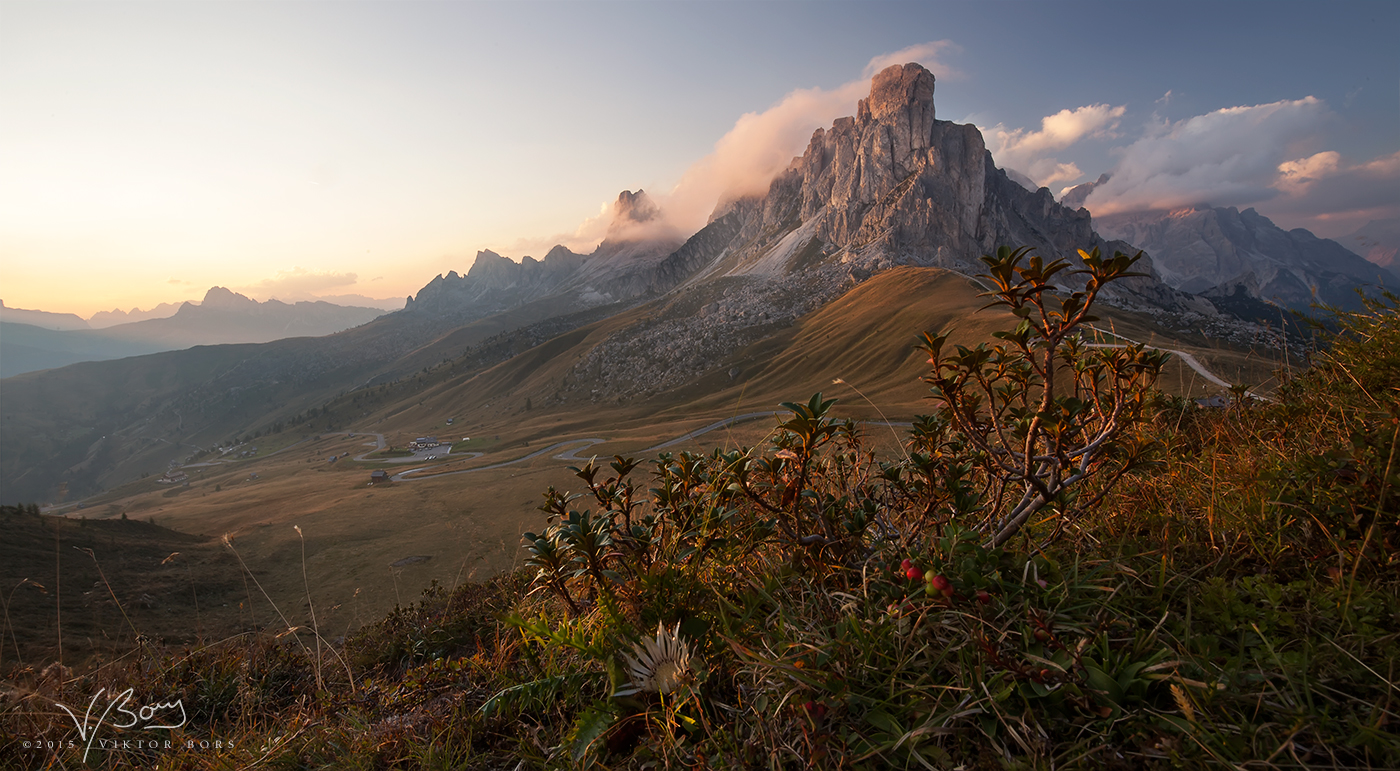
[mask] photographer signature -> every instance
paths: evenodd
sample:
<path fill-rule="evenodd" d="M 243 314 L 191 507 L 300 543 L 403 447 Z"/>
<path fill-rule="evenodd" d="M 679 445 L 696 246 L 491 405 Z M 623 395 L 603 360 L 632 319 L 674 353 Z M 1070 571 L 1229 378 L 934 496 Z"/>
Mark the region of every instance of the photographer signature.
<path fill-rule="evenodd" d="M 94 694 L 82 720 L 66 705 L 54 702 L 69 715 L 77 729 L 80 739 L 86 743 L 83 757 L 84 763 L 100 729 L 115 709 L 116 714 L 109 726 L 118 729 L 137 728 L 141 730 L 152 729 L 170 729 L 182 727 L 188 721 L 182 698 L 171 702 L 158 702 L 137 707 L 132 702 L 134 688 L 110 695 L 106 708 L 97 719 L 95 724 L 90 725 L 95 707 L 99 699 L 108 689 L 104 688 Z M 166 717 L 162 714 L 177 709 L 180 716 L 178 722 L 169 722 L 173 715 Z M 159 714 L 163 722 L 155 722 Z"/>

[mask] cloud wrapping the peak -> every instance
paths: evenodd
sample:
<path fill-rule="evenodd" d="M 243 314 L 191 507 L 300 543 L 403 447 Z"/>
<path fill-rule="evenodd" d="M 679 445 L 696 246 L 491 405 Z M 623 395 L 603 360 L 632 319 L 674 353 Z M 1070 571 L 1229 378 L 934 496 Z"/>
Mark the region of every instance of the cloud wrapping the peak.
<path fill-rule="evenodd" d="M 871 77 L 889 65 L 915 62 L 924 66 L 938 78 L 959 78 L 963 73 L 941 62 L 941 57 L 957 54 L 962 49 L 949 39 L 918 44 L 870 59 L 862 78 L 830 89 L 812 88 L 793 90 L 765 111 L 744 113 L 715 144 L 713 151 L 690 166 L 671 190 L 650 193 L 663 212 L 661 220 L 647 226 L 659 233 L 693 233 L 703 227 L 719 201 L 765 193 L 774 178 L 805 150 L 815 129 L 828 127 L 839 117 L 855 115 L 857 101 L 869 94 Z M 506 251 L 520 254 L 547 251 L 552 244 L 561 243 L 576 252 L 589 253 L 606 235 L 613 218 L 613 203 L 609 201 L 601 205 L 599 214 L 584 221 L 574 232 L 545 239 L 522 239 Z"/>
<path fill-rule="evenodd" d="M 1331 159 L 1324 152 L 1282 169 L 1302 146 L 1318 141 L 1332 115 L 1324 103 L 1310 95 L 1302 99 L 1221 109 L 1174 123 L 1153 124 L 1144 136 L 1123 149 L 1110 181 L 1091 192 L 1084 205 L 1099 216 L 1118 212 L 1178 208 L 1207 203 L 1223 206 L 1245 206 L 1279 196 L 1280 174 L 1300 185 L 1308 174 L 1319 173 Z"/>
<path fill-rule="evenodd" d="M 828 127 L 839 117 L 854 115 L 857 101 L 869 94 L 871 77 L 890 65 L 914 62 L 923 65 L 938 78 L 957 78 L 963 74 L 941 60 L 962 50 L 949 39 L 918 44 L 870 59 L 861 78 L 832 89 L 812 88 L 794 90 L 767 110 L 743 114 L 731 130 L 717 141 L 713 152 L 692 165 L 673 189 L 657 199 L 668 220 L 681 230 L 692 232 L 702 226 L 720 199 L 765 193 L 772 179 L 804 151 L 815 129 Z"/>
<path fill-rule="evenodd" d="M 669 219 L 686 231 L 702 227 L 719 200 L 765 193 L 774 177 L 802 153 L 815 130 L 829 125 L 838 117 L 855 114 L 855 103 L 869 92 L 869 80 L 851 82 L 832 90 L 813 88 L 793 91 L 777 104 L 762 112 L 746 113 L 737 120 L 733 128 L 716 142 L 714 151 L 692 165 L 674 188 L 661 198 L 660 204 Z"/>
<path fill-rule="evenodd" d="M 894 52 L 877 56 L 871 59 L 863 70 L 863 76 L 867 81 L 884 69 L 890 66 L 915 62 L 924 66 L 939 79 L 955 79 L 966 77 L 963 72 L 942 62 L 943 57 L 960 53 L 963 49 L 952 41 L 947 39 L 912 45 Z"/>

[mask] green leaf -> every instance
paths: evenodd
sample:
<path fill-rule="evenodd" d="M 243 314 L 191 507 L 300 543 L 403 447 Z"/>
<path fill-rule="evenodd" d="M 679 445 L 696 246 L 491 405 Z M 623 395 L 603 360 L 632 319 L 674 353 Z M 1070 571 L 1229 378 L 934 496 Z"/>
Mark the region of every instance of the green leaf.
<path fill-rule="evenodd" d="M 876 728 L 895 737 L 901 736 L 906 732 L 893 717 L 884 711 L 878 710 L 871 710 L 865 714 L 865 720 L 870 724 Z"/>
<path fill-rule="evenodd" d="M 573 759 L 576 763 L 582 761 L 590 748 L 604 732 L 616 722 L 617 716 L 605 708 L 596 705 L 584 711 L 575 723 L 573 733 L 573 740 L 571 744 L 571 752 Z"/>

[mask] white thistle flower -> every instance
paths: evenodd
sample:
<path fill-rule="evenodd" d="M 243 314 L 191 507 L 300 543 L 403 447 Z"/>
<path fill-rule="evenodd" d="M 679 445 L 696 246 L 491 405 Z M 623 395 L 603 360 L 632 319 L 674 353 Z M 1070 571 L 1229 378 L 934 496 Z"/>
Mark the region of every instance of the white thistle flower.
<path fill-rule="evenodd" d="M 615 695 L 625 695 L 645 691 L 667 694 L 677 687 L 690 675 L 690 653 L 686 644 L 679 634 L 679 621 L 673 629 L 668 630 L 659 622 L 655 639 L 644 640 L 633 646 L 633 655 L 622 654 L 633 687 L 621 690 Z"/>

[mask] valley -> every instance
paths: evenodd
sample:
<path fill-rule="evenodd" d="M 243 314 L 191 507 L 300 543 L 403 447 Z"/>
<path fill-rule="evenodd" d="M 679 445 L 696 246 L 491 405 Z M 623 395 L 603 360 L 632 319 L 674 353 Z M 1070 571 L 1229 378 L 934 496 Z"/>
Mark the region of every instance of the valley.
<path fill-rule="evenodd" d="M 141 523 L 198 543 L 206 568 L 181 579 L 157 548 L 138 558 L 111 546 L 91 546 L 96 564 L 121 557 L 126 568 L 112 590 L 124 606 L 153 608 L 134 619 L 141 634 L 187 645 L 211 638 L 210 633 L 311 627 L 312 606 L 323 636 L 330 640 L 415 599 L 435 582 L 450 588 L 520 566 L 520 533 L 542 527 L 541 496 L 548 487 L 576 491 L 582 485 L 568 467 L 620 455 L 649 460 L 660 454 L 756 446 L 772 433 L 782 401 L 803 401 L 815 391 L 840 399 L 835 414 L 859 421 L 867 445 L 885 458 L 897 455 L 910 419 L 928 410 L 924 357 L 912 346 L 916 332 L 955 330 L 954 339 L 972 346 L 1011 322 L 1008 314 L 982 308 L 981 285 L 959 274 L 938 268 L 901 268 L 881 273 L 778 333 L 732 351 L 703 374 L 637 400 L 617 395 L 627 381 L 599 377 L 596 389 L 571 388 L 576 366 L 623 324 L 616 317 L 594 322 L 481 371 L 460 372 L 454 361 L 428 368 L 405 398 L 389 387 L 373 397 L 355 392 L 328 400 L 315 417 L 320 433 L 293 426 L 175 468 L 185 480 L 163 485 L 155 473 L 96 495 L 45 509 L 45 518 L 63 514 L 70 522 Z M 1219 376 L 1267 389 L 1278 362 L 1263 354 L 1187 336 L 1166 337 L 1148 316 L 1111 310 L 1095 325 L 1104 346 L 1130 339 L 1187 352 Z M 15 627 L 25 658 L 54 655 L 56 594 L 20 591 L 11 599 L 14 616 L 48 621 Z M 1159 383 L 1169 393 L 1200 398 L 1222 390 L 1176 356 Z M 34 534 L 0 546 L 71 560 L 68 546 Z M 445 445 L 404 457 L 383 457 L 385 447 L 402 448 L 419 436 L 437 436 Z M 97 623 L 82 604 L 64 589 L 63 625 Z M 637 306 L 626 318 L 662 320 L 675 299 L 663 298 Z M 127 629 L 91 651 L 118 650 L 138 632 Z M 373 470 L 384 470 L 392 482 L 370 484 Z M 187 623 L 198 612 L 199 630 Z"/>
<path fill-rule="evenodd" d="M 1189 5 L 1166 3 L 393 3 L 4 2 L 0 15 L 0 771 L 13 769 L 996 769 L 1400 768 L 1400 151 L 1395 128 L 1400 4 L 1372 1 Z"/>
<path fill-rule="evenodd" d="M 661 212 L 642 190 L 619 194 L 607 235 L 589 255 L 556 246 L 541 260 L 515 262 L 483 249 L 468 272 L 438 275 L 399 311 L 332 335 L 191 348 L 21 374 L 2 381 L 0 465 L 7 501 L 41 502 L 46 519 L 146 524 L 208 556 L 206 573 L 170 583 L 165 555 L 132 556 L 109 592 L 117 602 L 163 608 L 141 616 L 145 634 L 185 643 L 207 638 L 184 623 L 192 611 L 221 630 L 306 630 L 313 621 L 338 636 L 417 598 L 434 581 L 449 588 L 519 566 L 521 532 L 541 528 L 544 491 L 581 488 L 568 466 L 617 455 L 649 461 L 658 454 L 762 445 L 785 401 L 805 402 L 815 392 L 840 399 L 834 414 L 860 422 L 863 443 L 889 457 L 901 452 L 903 426 L 929 410 L 925 355 L 913 347 L 919 333 L 949 334 L 952 343 L 977 347 L 1017 323 L 1005 310 L 984 308 L 990 284 L 977 257 L 1013 242 L 1076 263 L 1080 249 L 1134 253 L 1131 244 L 1100 238 L 1087 211 L 1061 207 L 1046 190 L 1028 191 L 993 164 L 977 129 L 934 119 L 932 74 L 912 63 L 880 72 L 857 113 L 815 133 L 806 151 L 764 193 L 721 202 L 708 224 L 686 240 L 657 227 Z M 1188 398 L 1214 397 L 1236 382 L 1267 396 L 1299 342 L 1163 283 L 1150 255 L 1142 256 L 1136 275 L 1115 282 L 1084 341 L 1101 347 L 1135 342 L 1174 352 L 1157 383 L 1166 393 Z M 54 618 L 13 628 L 27 657 L 56 653 L 59 605 L 66 625 L 82 614 L 75 596 L 18 591 L 11 609 L 17 618 Z M 0 549 L 69 557 L 49 531 L 19 528 Z M 239 295 L 211 290 L 205 315 L 258 305 Z M 89 549 L 98 565 L 123 551 L 116 541 Z M 413 439 L 440 437 L 443 450 L 404 452 Z M 241 598 L 196 606 L 201 596 L 221 596 L 241 586 Z M 1084 278 L 1066 271 L 1059 290 L 1082 289 Z"/>

